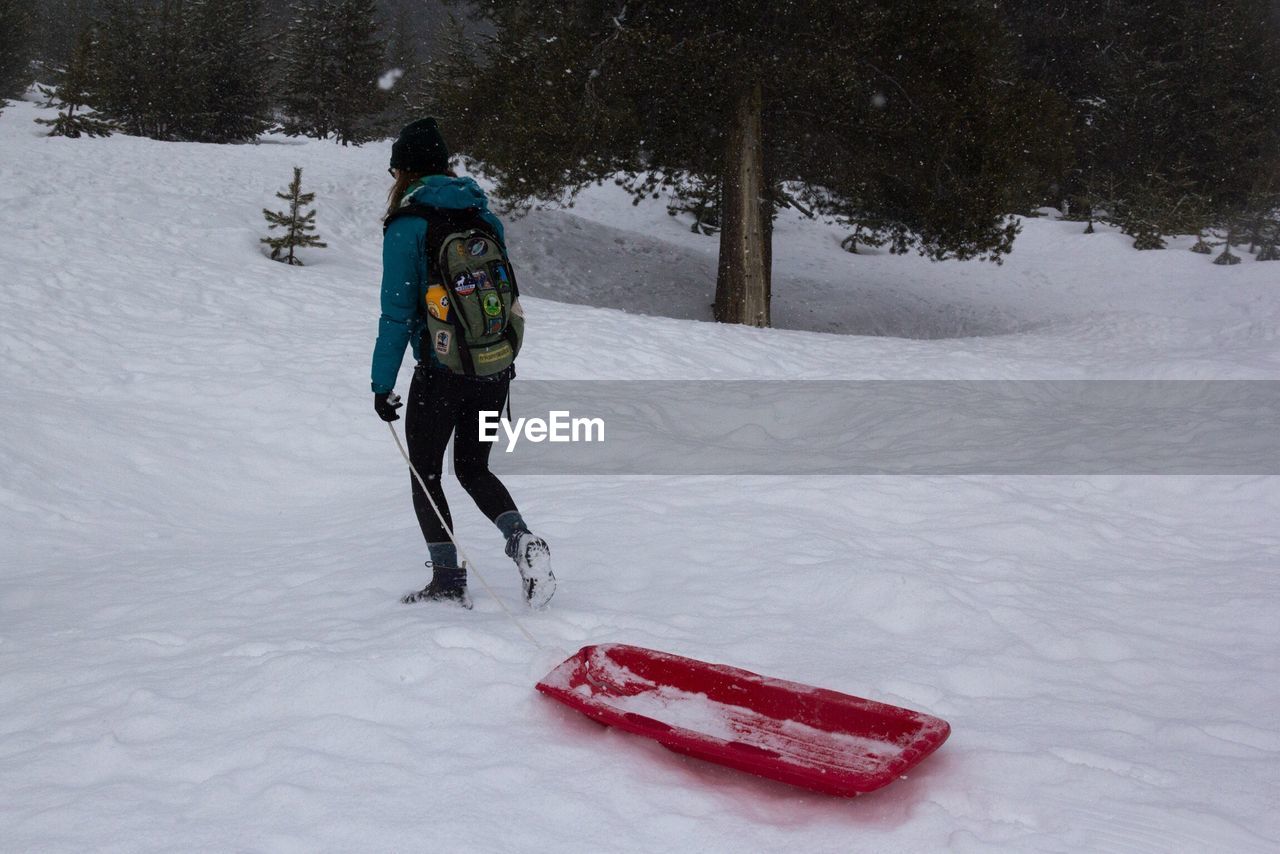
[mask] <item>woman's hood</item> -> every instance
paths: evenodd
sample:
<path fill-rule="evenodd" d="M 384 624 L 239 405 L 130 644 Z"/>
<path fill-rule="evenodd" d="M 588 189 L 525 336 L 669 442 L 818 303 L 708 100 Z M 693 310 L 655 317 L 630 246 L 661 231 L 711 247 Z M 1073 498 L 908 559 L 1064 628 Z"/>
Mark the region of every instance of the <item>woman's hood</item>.
<path fill-rule="evenodd" d="M 439 175 L 425 176 L 410 187 L 406 193 L 401 205 L 413 202 L 438 208 L 461 209 L 473 207 L 487 211 L 487 197 L 478 184 L 470 177 L 454 177 Z"/>

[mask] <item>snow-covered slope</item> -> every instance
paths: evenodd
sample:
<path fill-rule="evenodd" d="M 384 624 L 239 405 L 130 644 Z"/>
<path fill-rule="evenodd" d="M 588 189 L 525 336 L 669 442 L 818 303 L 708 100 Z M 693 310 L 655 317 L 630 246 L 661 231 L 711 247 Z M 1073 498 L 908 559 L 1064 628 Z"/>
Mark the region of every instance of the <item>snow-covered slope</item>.
<path fill-rule="evenodd" d="M 479 588 L 474 613 L 398 605 L 396 596 L 425 581 L 403 464 L 368 401 L 368 361 L 374 335 L 386 150 L 280 140 L 236 147 L 41 138 L 28 103 L 0 116 L 0 851 L 1272 851 L 1280 847 L 1280 736 L 1278 480 L 1266 477 L 512 477 L 509 484 L 530 520 L 552 541 L 562 586 L 551 611 L 525 620 L 545 648 L 533 649 Z M 523 378 L 1280 378 L 1280 264 L 1219 268 L 1185 252 L 1133 253 L 1120 235 L 1080 236 L 1078 224 L 1033 219 L 1003 267 L 841 253 L 836 232 L 785 219 L 778 228 L 774 331 L 706 325 L 715 247 L 653 204 L 633 208 L 614 187 L 597 188 L 569 211 L 540 211 L 510 226 L 532 330 L 521 363 Z M 953 738 L 908 779 L 854 802 L 827 799 L 678 757 L 650 743 L 601 729 L 534 693 L 533 682 L 583 643 L 639 644 L 916 708 L 950 720 Z M 319 230 L 330 245 L 299 270 L 272 263 L 260 252 L 261 215 L 296 163 L 319 198 Z M 494 533 L 451 482 L 455 519 L 487 579 L 513 608 L 518 585 Z"/>

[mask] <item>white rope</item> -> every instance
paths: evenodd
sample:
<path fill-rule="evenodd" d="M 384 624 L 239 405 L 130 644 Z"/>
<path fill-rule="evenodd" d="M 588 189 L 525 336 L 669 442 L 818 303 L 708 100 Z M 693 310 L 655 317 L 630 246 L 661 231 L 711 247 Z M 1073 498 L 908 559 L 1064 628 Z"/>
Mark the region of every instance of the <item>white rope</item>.
<path fill-rule="evenodd" d="M 436 515 L 450 540 L 454 545 L 463 561 L 464 566 L 470 564 L 469 568 L 480 580 L 483 587 L 520 631 L 535 647 L 542 648 L 542 644 L 527 630 L 490 586 L 482 574 L 458 541 L 433 499 L 424 480 L 412 462 L 392 422 L 386 422 L 400 452 L 423 491 L 426 498 Z"/>

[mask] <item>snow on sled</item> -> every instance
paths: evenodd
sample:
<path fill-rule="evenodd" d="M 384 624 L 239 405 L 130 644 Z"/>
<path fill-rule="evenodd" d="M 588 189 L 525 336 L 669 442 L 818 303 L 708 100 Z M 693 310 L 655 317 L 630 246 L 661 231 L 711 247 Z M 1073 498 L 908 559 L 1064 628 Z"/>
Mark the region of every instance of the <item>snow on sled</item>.
<path fill-rule="evenodd" d="M 633 646 L 608 644 L 585 647 L 557 667 L 536 686 L 538 690 L 605 725 L 653 739 L 673 751 L 826 794 L 849 797 L 876 790 L 899 778 L 940 746 L 950 734 L 950 725 L 941 719 L 902 708 L 802 684 L 765 677 L 747 671 Z"/>

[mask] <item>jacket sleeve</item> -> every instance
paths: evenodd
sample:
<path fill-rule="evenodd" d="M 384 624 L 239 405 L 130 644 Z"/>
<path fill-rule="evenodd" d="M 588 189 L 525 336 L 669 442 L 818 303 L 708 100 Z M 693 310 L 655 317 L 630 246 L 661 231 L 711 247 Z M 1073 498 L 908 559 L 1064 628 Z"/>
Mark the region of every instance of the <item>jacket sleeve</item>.
<path fill-rule="evenodd" d="M 381 316 L 372 359 L 371 382 L 373 394 L 386 393 L 393 390 L 403 360 L 405 349 L 421 322 L 417 301 L 425 278 L 425 260 L 423 248 L 427 224 L 425 220 L 415 217 L 402 217 L 392 222 L 385 233 L 383 243 L 383 272 L 381 290 Z"/>

